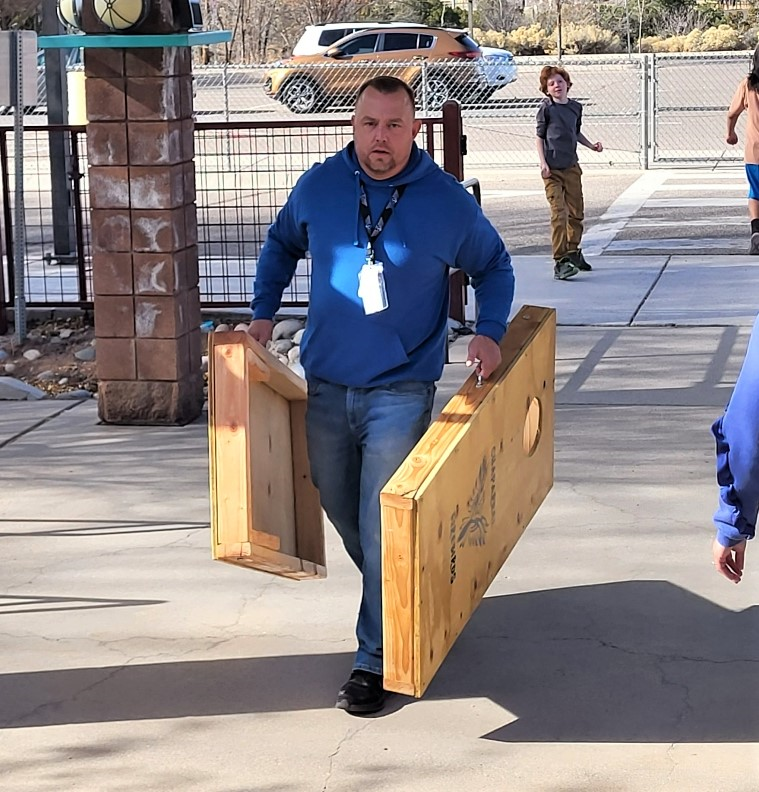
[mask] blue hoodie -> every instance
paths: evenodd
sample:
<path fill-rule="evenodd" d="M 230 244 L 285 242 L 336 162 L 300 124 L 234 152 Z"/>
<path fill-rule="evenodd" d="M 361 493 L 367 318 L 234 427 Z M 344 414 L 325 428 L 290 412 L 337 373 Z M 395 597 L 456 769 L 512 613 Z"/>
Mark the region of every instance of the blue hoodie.
<path fill-rule="evenodd" d="M 723 547 L 730 547 L 754 536 L 759 508 L 759 315 L 755 322 L 742 368 L 724 415 L 713 424 L 712 431 L 716 439 L 717 465 L 717 480 L 720 487 L 720 501 L 714 519 L 717 530 L 717 540 Z"/>
<path fill-rule="evenodd" d="M 475 331 L 499 342 L 505 332 L 514 292 L 514 277 L 509 255 L 500 237 L 469 193 L 414 144 L 408 165 L 395 177 L 384 181 L 372 179 L 360 169 L 352 144 L 302 175 L 271 228 L 258 261 L 252 305 L 254 319 L 272 319 L 300 259 L 311 252 L 311 287 L 307 325 L 301 344 L 301 359 L 306 375 L 350 387 L 368 387 L 400 381 L 436 381 L 441 377 L 445 359 L 450 267 L 459 267 L 472 277 L 479 310 Z M 375 243 L 376 260 L 383 263 L 389 309 L 367 316 L 357 292 L 359 272 L 364 264 L 368 233 L 359 212 L 360 181 L 365 185 L 372 220 L 375 224 L 396 186 L 407 185 L 391 216 Z"/>

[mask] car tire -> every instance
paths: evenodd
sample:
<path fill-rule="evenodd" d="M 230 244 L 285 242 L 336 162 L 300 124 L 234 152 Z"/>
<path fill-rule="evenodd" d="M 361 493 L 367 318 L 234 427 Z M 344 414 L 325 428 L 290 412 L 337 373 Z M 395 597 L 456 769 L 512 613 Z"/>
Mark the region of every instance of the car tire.
<path fill-rule="evenodd" d="M 426 77 L 426 86 L 424 79 L 420 80 L 415 88 L 415 92 L 418 100 L 421 107 L 424 108 L 425 91 L 426 89 L 426 109 L 432 111 L 437 111 L 441 109 L 445 101 L 454 98 L 454 94 L 450 84 L 443 75 L 432 73 Z"/>
<path fill-rule="evenodd" d="M 301 114 L 319 111 L 324 105 L 319 88 L 313 81 L 303 77 L 294 77 L 287 82 L 280 94 L 280 101 L 294 113 Z"/>

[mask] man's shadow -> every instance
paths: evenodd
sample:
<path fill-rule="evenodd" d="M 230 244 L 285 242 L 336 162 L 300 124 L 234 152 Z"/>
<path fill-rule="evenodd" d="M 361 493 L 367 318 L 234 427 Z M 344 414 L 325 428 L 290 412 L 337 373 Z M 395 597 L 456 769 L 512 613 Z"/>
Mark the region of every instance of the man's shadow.
<path fill-rule="evenodd" d="M 759 607 L 734 613 L 666 581 L 631 581 L 485 598 L 428 690 L 425 698 L 489 697 L 514 714 L 514 721 L 484 736 L 507 742 L 752 742 L 759 738 L 759 686 L 756 681 L 759 652 Z"/>
<path fill-rule="evenodd" d="M 508 711 L 504 726 L 484 736 L 493 740 L 527 742 L 751 742 L 759 739 L 759 687 L 756 683 L 756 665 L 759 654 L 759 607 L 733 613 L 670 583 L 661 581 L 631 581 L 485 598 L 425 694 L 424 700 L 488 697 Z M 8 728 L 329 708 L 352 660 L 351 653 L 173 662 L 0 674 L 0 726 Z M 393 697 L 389 712 L 414 704 L 409 698 Z"/>

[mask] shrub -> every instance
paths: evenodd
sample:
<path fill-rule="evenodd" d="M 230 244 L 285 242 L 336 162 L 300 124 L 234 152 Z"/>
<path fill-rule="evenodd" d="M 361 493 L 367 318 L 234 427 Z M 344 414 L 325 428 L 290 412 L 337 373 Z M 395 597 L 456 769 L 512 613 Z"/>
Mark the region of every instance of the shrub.
<path fill-rule="evenodd" d="M 571 23 L 562 26 L 563 40 L 563 47 L 567 53 L 576 54 L 618 53 L 624 50 L 619 36 L 613 32 L 591 24 L 578 24 Z"/>
<path fill-rule="evenodd" d="M 473 32 L 473 37 L 480 45 L 501 48 L 505 48 L 506 33 L 502 31 L 490 30 L 482 30 L 474 27 Z"/>
<path fill-rule="evenodd" d="M 704 31 L 701 42 L 703 51 L 716 51 L 733 50 L 741 48 L 742 44 L 740 35 L 737 30 L 726 24 L 721 24 L 715 27 L 711 27 Z"/>
<path fill-rule="evenodd" d="M 542 55 L 551 51 L 555 47 L 545 29 L 538 22 L 528 26 L 523 26 L 507 33 L 505 37 L 504 46 L 515 54 L 522 55 Z"/>
<path fill-rule="evenodd" d="M 756 44 L 757 35 L 755 30 L 752 34 L 743 35 L 728 25 L 720 25 L 703 30 L 693 30 L 686 35 L 671 36 L 664 38 L 657 36 L 643 37 L 640 42 L 640 48 L 642 52 L 662 52 L 666 53 L 687 52 L 725 51 L 753 48 Z"/>

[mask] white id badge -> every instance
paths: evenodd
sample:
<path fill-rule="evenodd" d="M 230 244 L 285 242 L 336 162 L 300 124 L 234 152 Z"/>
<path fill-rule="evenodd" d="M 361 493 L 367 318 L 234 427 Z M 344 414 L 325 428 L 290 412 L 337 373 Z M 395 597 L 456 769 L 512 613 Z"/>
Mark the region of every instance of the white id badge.
<path fill-rule="evenodd" d="M 381 262 L 366 262 L 361 269 L 358 276 L 359 283 L 358 288 L 358 295 L 362 301 L 365 314 L 370 315 L 387 309 L 389 305 L 384 281 L 383 266 Z"/>

